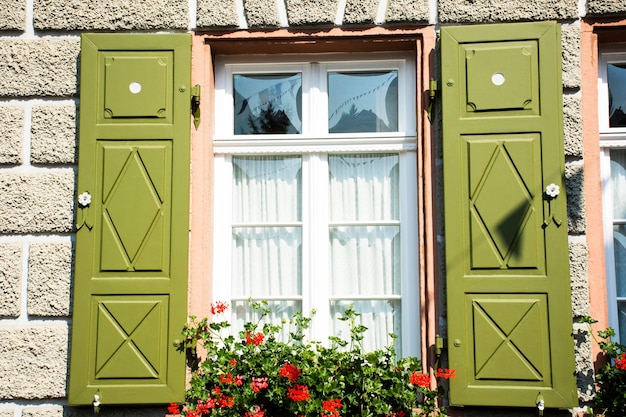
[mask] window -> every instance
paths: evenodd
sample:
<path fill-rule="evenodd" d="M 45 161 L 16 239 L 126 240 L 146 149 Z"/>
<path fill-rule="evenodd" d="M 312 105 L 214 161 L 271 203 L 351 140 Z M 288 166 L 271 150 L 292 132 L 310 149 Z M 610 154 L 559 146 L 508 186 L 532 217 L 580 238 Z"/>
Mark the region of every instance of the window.
<path fill-rule="evenodd" d="M 403 355 L 419 355 L 419 326 L 416 171 L 415 67 L 410 55 L 381 53 L 350 57 L 334 55 L 272 57 L 271 62 L 241 57 L 216 57 L 215 182 L 215 253 L 213 295 L 215 300 L 228 300 L 232 307 L 231 321 L 239 326 L 252 318 L 248 299 L 269 300 L 274 320 L 288 319 L 296 312 L 316 311 L 311 337 L 324 342 L 330 334 L 349 337 L 339 318 L 350 303 L 362 314 L 361 323 L 368 327 L 364 347 L 369 350 L 390 345 L 389 333 L 397 334 L 396 350 Z"/>
<path fill-rule="evenodd" d="M 609 323 L 615 329 L 621 343 L 626 343 L 626 196 L 623 191 L 626 187 L 626 45 L 621 47 L 615 46 L 603 48 L 600 55 L 599 82 L 599 114 L 603 195 L 603 209 L 606 263 L 607 267 L 607 284 L 609 307 Z"/>

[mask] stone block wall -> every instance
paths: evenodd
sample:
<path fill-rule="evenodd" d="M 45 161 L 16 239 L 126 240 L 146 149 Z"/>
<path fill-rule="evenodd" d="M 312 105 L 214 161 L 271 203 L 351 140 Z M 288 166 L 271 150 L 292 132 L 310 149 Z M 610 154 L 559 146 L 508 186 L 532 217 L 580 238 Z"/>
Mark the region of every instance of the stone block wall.
<path fill-rule="evenodd" d="M 90 415 L 92 410 L 67 407 L 66 402 L 71 306 L 77 141 L 79 110 L 80 33 L 90 31 L 184 31 L 222 29 L 260 29 L 340 26 L 358 28 L 376 25 L 407 25 L 462 24 L 546 20 L 557 20 L 562 23 L 565 147 L 574 317 L 589 313 L 585 216 L 584 208 L 582 131 L 581 127 L 580 20 L 584 15 L 603 16 L 626 15 L 626 2 L 610 0 L 216 0 L 0 0 L 0 417 L 25 417 Z M 581 401 L 589 400 L 591 362 L 590 345 L 582 339 L 578 346 L 577 366 Z M 163 416 L 164 410 L 159 408 L 125 409 L 103 410 L 107 415 L 130 414 Z M 515 416 L 527 415 L 519 410 Z"/>

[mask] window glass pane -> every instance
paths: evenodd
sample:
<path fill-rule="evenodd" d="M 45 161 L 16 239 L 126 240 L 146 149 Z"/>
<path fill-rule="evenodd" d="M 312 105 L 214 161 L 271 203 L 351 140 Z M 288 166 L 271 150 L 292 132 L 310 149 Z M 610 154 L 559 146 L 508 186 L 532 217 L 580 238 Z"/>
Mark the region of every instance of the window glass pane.
<path fill-rule="evenodd" d="M 609 127 L 626 127 L 626 64 L 607 64 L 609 96 Z"/>
<path fill-rule="evenodd" d="M 299 226 L 301 193 L 301 158 L 296 156 L 252 156 L 250 157 L 233 157 L 233 195 L 232 260 L 232 292 L 235 297 L 251 297 L 292 296 L 301 294 L 301 258 L 302 232 Z"/>
<path fill-rule="evenodd" d="M 392 338 L 388 335 L 393 334 L 399 337 L 393 344 L 399 357 L 402 353 L 400 344 L 401 332 L 401 304 L 399 300 L 361 300 L 357 301 L 343 300 L 331 301 L 331 333 L 346 341 L 350 341 L 350 334 L 347 322 L 338 319 L 344 316 L 345 311 L 352 303 L 355 311 L 361 314 L 356 324 L 363 325 L 368 329 L 364 334 L 362 344 L 364 351 L 372 351 L 377 349 L 381 349 L 392 344 Z"/>
<path fill-rule="evenodd" d="M 351 227 L 330 227 L 331 292 L 333 296 L 352 295 L 381 295 L 400 294 L 400 264 L 399 260 L 400 248 L 400 226 L 353 226 Z"/>
<path fill-rule="evenodd" d="M 267 297 L 285 295 L 293 296 L 301 294 L 301 247 L 302 243 L 301 228 L 287 227 L 233 227 L 232 264 L 232 282 L 231 291 L 235 297 Z"/>
<path fill-rule="evenodd" d="M 626 225 L 614 225 L 614 232 L 613 236 L 615 269 L 616 283 L 616 292 L 618 297 L 626 297 Z"/>
<path fill-rule="evenodd" d="M 234 127 L 236 135 L 259 134 L 297 134 L 302 133 L 302 78 L 300 73 L 293 74 L 275 74 L 233 75 L 234 101 Z"/>
<path fill-rule="evenodd" d="M 330 185 L 330 217 L 333 221 L 399 220 L 399 159 L 397 154 L 362 154 L 360 155 L 329 155 Z"/>
<path fill-rule="evenodd" d="M 615 149 L 610 151 L 611 165 L 611 181 L 612 189 L 613 211 L 613 219 L 626 219 L 626 194 L 622 191 L 626 189 L 626 150 L 619 150 Z"/>
<path fill-rule="evenodd" d="M 620 344 L 626 344 L 626 302 L 622 301 L 623 302 L 618 302 L 618 318 L 619 328 Z"/>
<path fill-rule="evenodd" d="M 297 156 L 254 156 L 252 157 L 233 157 L 233 177 L 234 181 L 232 214 L 234 222 L 294 222 L 301 220 L 301 194 L 302 190 L 301 169 L 301 158 Z"/>
<path fill-rule="evenodd" d="M 330 133 L 379 132 L 398 132 L 398 74 L 396 70 L 390 71 L 352 72 L 328 72 L 328 124 Z"/>

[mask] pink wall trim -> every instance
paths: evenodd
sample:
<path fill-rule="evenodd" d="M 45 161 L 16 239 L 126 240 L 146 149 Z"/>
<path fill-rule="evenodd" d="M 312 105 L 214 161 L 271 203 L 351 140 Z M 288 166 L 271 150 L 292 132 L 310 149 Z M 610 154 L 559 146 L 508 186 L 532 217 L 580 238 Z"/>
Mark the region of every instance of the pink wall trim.
<path fill-rule="evenodd" d="M 593 327 L 594 331 L 602 330 L 608 327 L 608 308 L 605 263 L 602 209 L 602 190 L 600 170 L 600 155 L 598 117 L 598 92 L 597 88 L 598 72 L 598 48 L 600 44 L 599 34 L 606 28 L 626 27 L 626 20 L 613 20 L 609 22 L 587 21 L 581 22 L 581 53 L 583 132 L 584 156 L 584 181 L 586 212 L 587 246 L 589 259 L 588 264 L 590 307 L 590 316 L 599 321 Z M 603 364 L 603 360 L 598 358 L 600 351 L 595 343 L 593 349 L 594 364 L 597 370 Z"/>
<path fill-rule="evenodd" d="M 201 123 L 197 131 L 192 123 L 191 151 L 190 252 L 190 272 L 188 304 L 189 315 L 194 315 L 198 317 L 206 317 L 210 311 L 213 237 L 213 153 L 212 140 L 213 95 L 214 87 L 212 61 L 210 46 L 205 44 L 201 36 L 194 36 L 192 47 L 192 85 L 201 85 Z"/>
<path fill-rule="evenodd" d="M 434 227 L 434 204 L 433 187 L 434 167 L 432 145 L 432 127 L 426 116 L 429 82 L 434 76 L 433 52 L 436 41 L 436 34 L 433 26 L 414 29 L 388 29 L 379 27 L 356 31 L 336 28 L 325 30 L 293 30 L 282 29 L 266 32 L 240 31 L 220 33 L 195 33 L 192 49 L 192 85 L 198 84 L 202 85 L 201 124 L 198 130 L 192 128 L 191 193 L 189 313 L 200 317 L 209 316 L 212 279 L 217 278 L 212 276 L 213 166 L 212 132 L 213 128 L 213 74 L 212 59 L 214 54 L 348 52 L 361 51 L 412 50 L 416 51 L 417 85 L 418 173 L 419 241 L 418 256 L 423 260 L 420 264 L 421 315 L 422 341 L 421 351 L 424 362 L 432 365 L 434 361 L 433 349 L 438 321 L 436 263 L 436 243 Z"/>

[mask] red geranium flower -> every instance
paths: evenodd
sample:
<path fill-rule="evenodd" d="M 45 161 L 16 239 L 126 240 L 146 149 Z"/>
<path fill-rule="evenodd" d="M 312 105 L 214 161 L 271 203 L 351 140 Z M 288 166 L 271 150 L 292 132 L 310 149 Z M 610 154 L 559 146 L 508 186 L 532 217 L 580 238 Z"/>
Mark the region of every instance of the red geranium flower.
<path fill-rule="evenodd" d="M 211 312 L 213 315 L 222 313 L 228 309 L 228 303 L 226 303 L 222 301 L 218 301 L 211 304 Z"/>
<path fill-rule="evenodd" d="M 303 401 L 307 401 L 310 397 L 308 390 L 308 386 L 296 384 L 288 389 L 287 395 L 291 400 L 296 402 Z"/>
<path fill-rule="evenodd" d="M 212 408 L 213 409 L 215 406 L 215 400 L 211 399 L 209 399 L 205 402 L 201 401 L 203 400 L 198 401 L 196 409 L 199 413 L 204 414 L 208 414 Z"/>
<path fill-rule="evenodd" d="M 439 368 L 437 371 L 436 376 L 441 378 L 448 379 L 454 378 L 456 377 L 455 370 L 446 368 L 445 369 Z"/>
<path fill-rule="evenodd" d="M 223 394 L 218 398 L 217 403 L 220 408 L 224 408 L 233 407 L 234 405 L 234 398 Z"/>
<path fill-rule="evenodd" d="M 246 332 L 246 344 L 251 345 L 249 344 L 259 345 L 263 342 L 264 338 L 264 336 L 261 332 L 256 333 Z"/>
<path fill-rule="evenodd" d="M 288 362 L 285 362 L 281 368 L 279 370 L 279 375 L 285 377 L 287 377 L 292 383 L 296 381 L 299 376 L 301 372 L 301 370 L 294 365 Z"/>
<path fill-rule="evenodd" d="M 430 377 L 428 374 L 422 373 L 415 371 L 410 377 L 410 383 L 424 388 L 429 388 L 430 386 Z"/>
<path fill-rule="evenodd" d="M 172 402 L 170 402 L 168 409 L 167 408 L 169 414 L 173 414 L 176 415 L 180 414 L 180 405 Z"/>
<path fill-rule="evenodd" d="M 331 411 L 331 412 L 341 408 L 341 399 L 331 399 L 333 400 L 323 401 L 322 404 L 322 408 L 326 411 Z"/>
<path fill-rule="evenodd" d="M 333 400 L 323 401 L 322 406 L 323 410 L 327 412 L 326 415 L 324 412 L 320 413 L 321 417 L 340 417 L 340 410 L 342 406 L 340 399 L 331 399 Z"/>
<path fill-rule="evenodd" d="M 617 369 L 624 370 L 626 370 L 626 353 L 622 353 L 620 356 L 620 358 L 616 359 L 616 360 L 615 364 Z"/>

